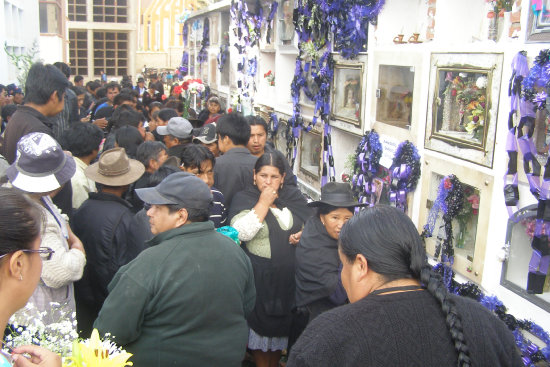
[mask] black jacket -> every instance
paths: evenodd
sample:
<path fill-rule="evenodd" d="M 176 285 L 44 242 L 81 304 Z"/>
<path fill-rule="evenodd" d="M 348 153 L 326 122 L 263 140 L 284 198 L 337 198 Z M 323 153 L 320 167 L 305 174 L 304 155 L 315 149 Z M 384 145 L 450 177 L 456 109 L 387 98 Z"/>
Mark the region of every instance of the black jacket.
<path fill-rule="evenodd" d="M 100 193 L 90 193 L 88 198 L 74 214 L 71 224 L 74 232 L 83 242 L 86 252 L 87 262 L 82 279 L 75 283 L 75 297 L 77 304 L 77 322 L 84 335 L 88 335 L 91 330 L 92 325 L 108 293 L 107 286 L 119 268 L 134 259 L 143 249 L 130 245 L 129 236 L 129 229 L 133 216 L 130 203 L 112 194 L 98 192 Z"/>

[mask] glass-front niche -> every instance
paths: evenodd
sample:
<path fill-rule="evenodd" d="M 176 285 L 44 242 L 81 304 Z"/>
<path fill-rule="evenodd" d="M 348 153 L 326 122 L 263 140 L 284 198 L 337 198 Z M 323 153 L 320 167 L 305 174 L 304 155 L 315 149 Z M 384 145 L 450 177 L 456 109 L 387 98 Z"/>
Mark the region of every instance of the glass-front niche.
<path fill-rule="evenodd" d="M 410 128 L 412 115 L 412 109 L 414 82 L 414 66 L 379 65 L 379 71 L 378 88 L 376 92 L 377 101 L 376 108 L 376 120 L 390 125 L 405 129 Z"/>
<path fill-rule="evenodd" d="M 540 244 L 547 246 L 541 251 L 535 252 L 532 246 L 536 225 L 537 204 L 519 210 L 509 219 L 508 224 L 506 238 L 506 244 L 508 255 L 502 271 L 501 284 L 515 293 L 527 299 L 538 306 L 550 312 L 550 277 L 544 274 L 545 269 L 548 274 L 549 248 L 548 237 L 544 235 L 547 233 L 543 228 Z"/>
<path fill-rule="evenodd" d="M 466 260 L 469 264 L 473 263 L 476 247 L 476 240 L 478 225 L 480 202 L 480 193 L 478 188 L 462 183 L 463 193 L 463 197 L 462 208 L 458 215 L 452 220 L 453 240 L 454 254 L 455 258 L 459 257 Z M 431 249 L 429 247 L 428 252 L 433 256 L 438 248 L 446 238 L 442 211 L 439 211 L 432 237 L 435 241 Z M 433 172 L 430 179 L 430 189 L 427 206 L 430 210 L 436 199 L 440 183 L 444 176 Z M 467 272 L 471 271 L 469 266 L 464 269 L 455 269 L 460 272 Z"/>

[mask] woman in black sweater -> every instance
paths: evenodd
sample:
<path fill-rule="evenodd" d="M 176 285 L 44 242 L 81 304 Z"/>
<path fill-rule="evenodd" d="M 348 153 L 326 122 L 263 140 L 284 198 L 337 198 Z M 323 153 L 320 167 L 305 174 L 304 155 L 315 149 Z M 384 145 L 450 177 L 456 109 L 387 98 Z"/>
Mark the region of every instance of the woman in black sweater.
<path fill-rule="evenodd" d="M 412 221 L 400 210 L 387 206 L 375 206 L 359 213 L 348 221 L 340 233 L 339 255 L 343 264 L 342 282 L 351 304 L 325 312 L 312 321 L 293 347 L 287 366 L 423 366 L 523 366 L 512 334 L 503 322 L 474 300 L 449 294 L 438 275 L 432 271 L 426 260 L 426 255 L 422 241 Z"/>

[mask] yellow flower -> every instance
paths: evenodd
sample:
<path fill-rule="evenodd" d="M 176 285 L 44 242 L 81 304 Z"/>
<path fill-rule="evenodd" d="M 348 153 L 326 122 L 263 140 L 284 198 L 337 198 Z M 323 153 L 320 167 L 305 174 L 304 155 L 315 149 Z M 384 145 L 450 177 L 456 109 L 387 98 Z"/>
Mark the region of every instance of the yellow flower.
<path fill-rule="evenodd" d="M 113 355 L 110 355 L 108 350 L 104 348 L 98 333 L 97 329 L 94 329 L 87 345 L 83 342 L 77 343 L 75 342 L 73 346 L 73 356 L 68 359 L 69 364 L 64 364 L 64 366 L 71 367 L 120 367 L 131 366 L 134 364 L 127 360 L 133 355 L 124 351 Z"/>
<path fill-rule="evenodd" d="M 471 122 L 469 123 L 465 126 L 465 128 L 468 133 L 472 133 L 478 125 L 474 124 L 476 123 Z"/>

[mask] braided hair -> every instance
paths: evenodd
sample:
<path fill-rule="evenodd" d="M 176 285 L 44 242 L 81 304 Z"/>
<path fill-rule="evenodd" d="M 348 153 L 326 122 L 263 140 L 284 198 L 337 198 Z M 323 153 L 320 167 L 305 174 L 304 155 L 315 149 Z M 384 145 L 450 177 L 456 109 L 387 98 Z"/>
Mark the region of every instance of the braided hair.
<path fill-rule="evenodd" d="M 384 278 L 386 282 L 406 278 L 419 280 L 433 297 L 438 301 L 445 316 L 447 326 L 458 357 L 457 366 L 462 367 L 472 366 L 467 344 L 464 338 L 461 318 L 457 311 L 449 293 L 443 283 L 441 276 L 433 271 L 427 262 L 426 253 L 421 238 L 409 217 L 397 208 L 384 205 L 377 205 L 361 211 L 350 219 L 342 228 L 339 239 L 339 246 L 342 253 L 349 261 L 353 261 L 359 253 L 368 260 L 369 268 Z"/>

